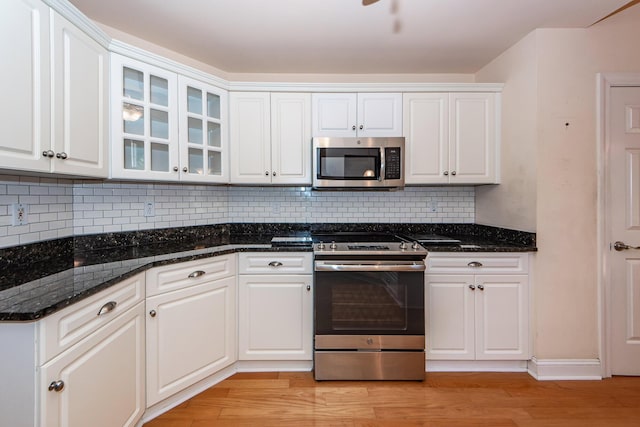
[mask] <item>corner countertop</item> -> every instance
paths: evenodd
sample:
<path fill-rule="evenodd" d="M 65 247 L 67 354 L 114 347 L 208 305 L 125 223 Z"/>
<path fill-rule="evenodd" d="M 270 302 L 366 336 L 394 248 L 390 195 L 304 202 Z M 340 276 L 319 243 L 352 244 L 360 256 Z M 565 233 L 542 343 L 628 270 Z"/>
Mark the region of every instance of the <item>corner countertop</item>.
<path fill-rule="evenodd" d="M 241 227 L 234 225 L 209 226 L 216 229 L 206 231 L 204 237 L 201 228 L 189 227 L 162 233 L 122 233 L 108 236 L 100 235 L 77 239 L 64 239 L 10 249 L 0 250 L 0 321 L 32 321 L 37 320 L 84 299 L 141 272 L 154 267 L 240 252 L 312 252 L 312 245 L 271 246 L 271 238 L 276 235 L 309 234 L 314 230 L 279 226 L 272 228 L 252 225 Z M 518 235 L 498 236 L 488 233 L 463 233 L 471 229 L 457 226 L 448 231 L 450 235 L 454 235 L 462 241 L 460 245 L 433 245 L 425 246 L 429 252 L 530 252 L 536 250 L 535 240 L 519 241 Z M 387 225 L 384 230 L 398 232 L 392 225 Z M 349 228 L 350 224 L 338 224 L 341 230 Z M 183 238 L 170 239 L 166 236 L 175 234 Z M 52 271 L 51 264 L 58 266 Z M 324 229 L 332 228 L 324 224 Z"/>

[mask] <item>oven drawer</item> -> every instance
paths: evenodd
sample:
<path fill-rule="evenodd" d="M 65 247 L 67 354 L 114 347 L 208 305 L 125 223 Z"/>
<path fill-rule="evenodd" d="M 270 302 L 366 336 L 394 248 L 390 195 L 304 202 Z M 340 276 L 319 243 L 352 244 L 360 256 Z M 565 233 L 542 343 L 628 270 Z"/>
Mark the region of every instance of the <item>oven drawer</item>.
<path fill-rule="evenodd" d="M 427 258 L 427 274 L 433 273 L 434 274 L 458 273 L 469 274 L 484 273 L 497 274 L 526 274 L 528 271 L 528 255 L 519 253 L 504 253 L 496 254 L 480 253 L 476 254 L 468 253 L 440 253 L 438 254 L 430 254 Z"/>
<path fill-rule="evenodd" d="M 239 274 L 312 274 L 312 264 L 313 254 L 310 252 L 306 253 L 239 253 Z"/>
<path fill-rule="evenodd" d="M 425 376 L 425 358 L 424 351 L 315 351 L 314 356 L 314 376 L 316 380 L 414 380 L 423 381 Z"/>

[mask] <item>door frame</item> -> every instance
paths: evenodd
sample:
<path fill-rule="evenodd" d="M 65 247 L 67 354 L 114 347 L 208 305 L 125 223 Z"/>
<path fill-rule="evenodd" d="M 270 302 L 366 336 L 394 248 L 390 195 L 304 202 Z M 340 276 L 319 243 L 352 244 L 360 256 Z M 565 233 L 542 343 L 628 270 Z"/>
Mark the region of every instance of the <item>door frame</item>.
<path fill-rule="evenodd" d="M 599 344 L 599 350 L 602 373 L 602 377 L 611 377 L 610 355 L 611 351 L 611 328 L 610 315 L 611 311 L 610 260 L 611 251 L 609 245 L 612 240 L 610 231 L 607 207 L 610 196 L 608 189 L 608 179 L 609 165 L 608 148 L 611 144 L 609 126 L 611 106 L 611 88 L 616 87 L 629 87 L 640 86 L 640 73 L 597 73 L 597 118 L 596 122 L 597 162 L 597 256 L 598 262 L 597 271 Z"/>

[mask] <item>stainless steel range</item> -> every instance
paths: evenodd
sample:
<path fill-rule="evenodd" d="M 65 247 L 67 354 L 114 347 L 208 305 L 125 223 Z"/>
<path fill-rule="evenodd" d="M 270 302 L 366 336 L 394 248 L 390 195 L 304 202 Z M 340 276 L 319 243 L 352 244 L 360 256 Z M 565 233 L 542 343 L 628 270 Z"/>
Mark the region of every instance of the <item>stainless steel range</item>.
<path fill-rule="evenodd" d="M 314 306 L 315 331 L 314 360 L 315 379 L 320 380 L 423 380 L 425 371 L 424 302 L 424 278 L 426 250 L 419 244 L 406 241 L 391 234 L 369 233 L 338 233 L 336 234 L 314 235 L 315 281 Z"/>

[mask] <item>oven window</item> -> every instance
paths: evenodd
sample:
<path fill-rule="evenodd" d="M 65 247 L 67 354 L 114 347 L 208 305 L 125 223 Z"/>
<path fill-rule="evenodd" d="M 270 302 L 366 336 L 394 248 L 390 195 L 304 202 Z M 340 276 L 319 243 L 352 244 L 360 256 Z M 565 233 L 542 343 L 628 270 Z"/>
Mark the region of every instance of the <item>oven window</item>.
<path fill-rule="evenodd" d="M 388 334 L 419 334 L 424 332 L 424 291 L 422 273 L 382 272 L 316 272 L 315 300 L 315 316 L 316 334 L 352 334 L 365 333 Z"/>
<path fill-rule="evenodd" d="M 318 179 L 325 179 L 369 180 L 377 180 L 380 176 L 380 150 L 377 148 L 318 148 Z"/>

